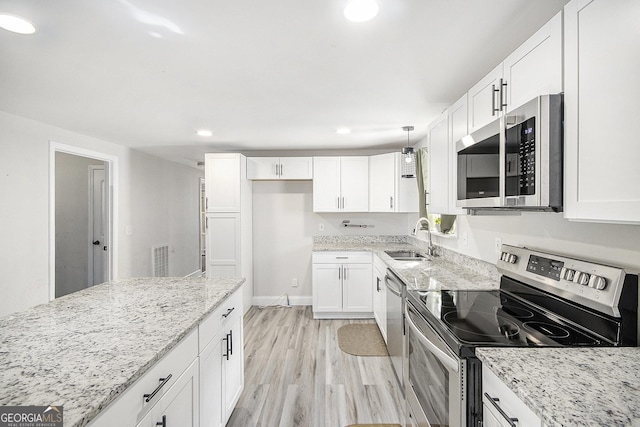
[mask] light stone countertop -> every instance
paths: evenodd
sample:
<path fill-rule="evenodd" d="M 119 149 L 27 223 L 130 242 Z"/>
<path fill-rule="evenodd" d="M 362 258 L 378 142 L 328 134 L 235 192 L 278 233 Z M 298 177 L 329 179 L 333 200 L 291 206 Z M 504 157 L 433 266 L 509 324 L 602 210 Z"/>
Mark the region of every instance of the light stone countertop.
<path fill-rule="evenodd" d="M 369 241 L 365 238 L 360 241 L 334 241 L 314 242 L 313 251 L 371 251 L 376 255 L 395 273 L 404 281 L 408 290 L 486 290 L 499 288 L 499 281 L 497 277 L 492 277 L 492 272 L 487 269 L 486 263 L 469 258 L 464 260 L 463 265 L 446 257 L 447 253 L 442 256 L 437 256 L 428 261 L 397 261 L 388 256 L 384 251 L 405 250 L 413 250 L 426 255 L 425 249 L 408 242 L 399 240 L 381 241 Z"/>
<path fill-rule="evenodd" d="M 245 279 L 167 278 L 140 278 L 104 283 L 0 319 L 0 406 L 45 405 L 62 405 L 64 409 L 64 425 L 70 427 L 84 426 L 191 331 L 243 283 Z"/>
<path fill-rule="evenodd" d="M 608 348 L 482 348 L 476 350 L 476 354 L 482 362 L 484 369 L 490 369 L 531 409 L 540 417 L 545 425 L 551 427 L 588 426 L 640 426 L 640 348 L 634 347 Z"/>

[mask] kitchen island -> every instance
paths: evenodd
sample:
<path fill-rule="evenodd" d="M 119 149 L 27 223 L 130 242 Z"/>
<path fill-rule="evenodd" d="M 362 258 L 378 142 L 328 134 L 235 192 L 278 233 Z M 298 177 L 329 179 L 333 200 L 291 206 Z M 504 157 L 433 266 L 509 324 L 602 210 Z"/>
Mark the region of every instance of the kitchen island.
<path fill-rule="evenodd" d="M 632 347 L 617 347 L 613 348 L 479 348 L 476 353 L 483 365 L 483 369 L 489 369 L 513 391 L 533 412 L 539 416 L 546 427 L 593 426 L 640 426 L 640 348 Z"/>
<path fill-rule="evenodd" d="M 84 426 L 104 409 L 192 331 L 236 290 L 243 284 L 244 278 L 139 278 L 109 282 L 84 290 L 0 319 L 0 406 L 45 405 L 64 406 L 64 425 L 69 427 Z"/>

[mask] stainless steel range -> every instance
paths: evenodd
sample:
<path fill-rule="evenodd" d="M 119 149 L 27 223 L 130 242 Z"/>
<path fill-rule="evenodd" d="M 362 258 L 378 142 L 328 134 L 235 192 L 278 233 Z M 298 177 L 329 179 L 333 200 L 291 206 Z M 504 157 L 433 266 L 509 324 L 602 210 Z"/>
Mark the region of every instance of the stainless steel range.
<path fill-rule="evenodd" d="M 405 390 L 407 398 L 408 424 L 422 427 L 467 426 L 480 427 L 482 422 L 482 404 L 481 363 L 475 356 L 476 347 L 555 347 L 636 346 L 638 342 L 638 275 L 627 273 L 624 269 L 504 244 L 497 266 L 502 275 L 499 290 L 487 291 L 422 291 L 408 290 L 405 316 L 408 346 L 408 365 L 405 369 Z"/>

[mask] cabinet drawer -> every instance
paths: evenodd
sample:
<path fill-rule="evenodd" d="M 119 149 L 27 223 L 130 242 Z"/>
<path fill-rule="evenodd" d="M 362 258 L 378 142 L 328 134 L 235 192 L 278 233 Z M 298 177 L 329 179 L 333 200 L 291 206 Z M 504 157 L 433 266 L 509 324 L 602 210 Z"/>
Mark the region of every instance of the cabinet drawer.
<path fill-rule="evenodd" d="M 483 392 L 483 407 L 487 414 L 491 414 L 491 416 L 485 415 L 487 421 L 484 425 L 497 426 L 509 425 L 506 418 L 517 418 L 519 427 L 541 427 L 542 424 L 540 418 L 527 406 L 517 396 L 513 391 L 492 372 L 485 367 L 482 368 Z"/>
<path fill-rule="evenodd" d="M 168 353 L 151 367 L 142 377 L 137 380 L 91 422 L 90 427 L 135 426 L 176 382 L 195 359 L 198 355 L 198 332 L 194 330 Z M 144 394 L 151 394 L 157 390 L 156 394 L 147 402 Z M 159 379 L 171 376 L 164 384 Z"/>
<path fill-rule="evenodd" d="M 208 316 L 201 322 L 198 329 L 199 335 L 199 344 L 198 353 L 202 352 L 209 343 L 221 329 L 225 321 L 234 318 L 239 315 L 241 316 L 243 312 L 242 299 L 242 288 L 239 288 Z"/>
<path fill-rule="evenodd" d="M 356 263 L 372 263 L 372 253 L 364 251 L 358 252 L 337 251 L 327 252 L 314 251 L 312 255 L 312 263 L 339 263 L 343 264 Z"/>

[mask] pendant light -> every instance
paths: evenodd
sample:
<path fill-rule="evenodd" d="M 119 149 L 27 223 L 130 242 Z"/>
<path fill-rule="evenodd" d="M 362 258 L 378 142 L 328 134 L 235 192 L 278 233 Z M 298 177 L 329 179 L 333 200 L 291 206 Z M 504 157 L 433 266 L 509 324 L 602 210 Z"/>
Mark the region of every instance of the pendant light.
<path fill-rule="evenodd" d="M 409 145 L 410 143 L 409 138 L 410 132 L 414 130 L 414 126 L 404 126 L 402 129 L 407 132 L 407 146 L 402 148 L 402 155 L 403 159 L 401 168 L 402 170 L 401 178 L 414 178 L 416 171 L 416 161 L 414 149 Z"/>

